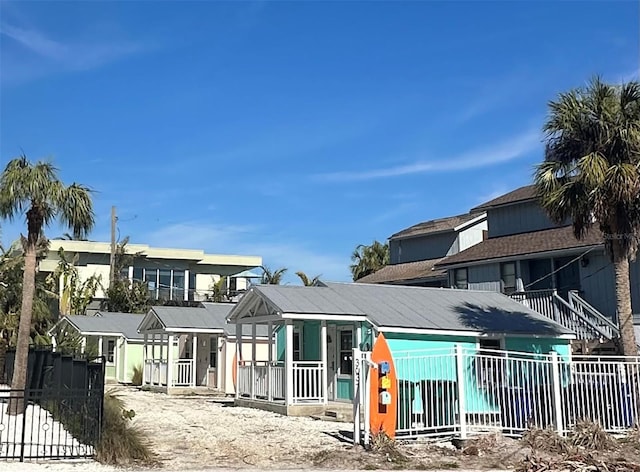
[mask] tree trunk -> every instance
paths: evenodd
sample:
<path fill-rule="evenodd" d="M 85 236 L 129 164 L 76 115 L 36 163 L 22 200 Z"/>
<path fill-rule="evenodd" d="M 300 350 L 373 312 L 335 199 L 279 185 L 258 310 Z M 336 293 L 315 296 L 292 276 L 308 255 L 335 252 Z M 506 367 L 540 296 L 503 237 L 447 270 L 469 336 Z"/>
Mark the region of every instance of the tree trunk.
<path fill-rule="evenodd" d="M 10 403 L 8 410 L 9 414 L 20 414 L 24 412 L 24 392 L 26 385 L 32 314 L 33 303 L 35 291 L 36 255 L 36 246 L 30 239 L 25 246 L 25 262 L 23 276 L 23 287 L 21 310 L 17 342 L 11 387 L 15 396 Z"/>
<path fill-rule="evenodd" d="M 614 240 L 612 245 L 614 262 L 616 297 L 617 315 L 623 354 L 625 356 L 638 356 L 638 349 L 635 337 L 631 300 L 629 265 L 629 259 L 619 240 Z"/>

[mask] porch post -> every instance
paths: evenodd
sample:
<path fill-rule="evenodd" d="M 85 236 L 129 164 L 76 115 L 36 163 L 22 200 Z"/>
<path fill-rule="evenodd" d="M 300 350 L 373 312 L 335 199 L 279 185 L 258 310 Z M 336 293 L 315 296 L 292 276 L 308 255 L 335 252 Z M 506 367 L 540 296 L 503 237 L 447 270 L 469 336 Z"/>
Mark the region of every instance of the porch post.
<path fill-rule="evenodd" d="M 104 337 L 100 336 L 98 338 L 98 357 L 102 357 L 103 353 L 103 338 Z"/>
<path fill-rule="evenodd" d="M 143 385 L 146 385 L 148 383 L 147 374 L 147 360 L 148 338 L 148 334 L 145 332 L 143 336 L 144 341 L 143 342 Z"/>
<path fill-rule="evenodd" d="M 236 349 L 236 365 L 233 367 L 236 373 L 235 392 L 235 398 L 240 398 L 240 383 L 242 376 L 241 368 L 243 363 L 241 362 L 242 356 L 242 324 L 240 324 L 239 319 L 236 319 L 236 341 L 235 345 Z"/>
<path fill-rule="evenodd" d="M 189 292 L 191 288 L 189 285 L 190 274 L 188 269 L 187 268 L 184 272 L 184 300 L 187 301 L 189 300 Z M 195 287 L 192 288 L 195 289 Z"/>
<path fill-rule="evenodd" d="M 328 366 L 327 343 L 327 327 L 326 320 L 321 320 L 321 331 L 320 342 L 321 350 L 322 372 L 321 370 L 322 376 L 321 382 L 322 388 L 322 396 L 324 404 L 328 404 Z"/>
<path fill-rule="evenodd" d="M 192 387 L 196 387 L 196 367 L 197 357 L 198 339 L 197 334 L 193 332 L 192 339 L 192 360 L 191 371 L 192 369 L 191 376 L 191 383 Z"/>
<path fill-rule="evenodd" d="M 154 332 L 152 335 L 152 359 L 155 361 L 157 359 L 156 354 L 156 335 Z"/>
<path fill-rule="evenodd" d="M 87 338 L 85 335 L 82 339 L 81 344 L 81 353 L 84 354 L 85 354 L 86 350 Z"/>
<path fill-rule="evenodd" d="M 286 389 L 286 405 L 289 405 L 293 404 L 294 394 L 294 380 L 293 357 L 293 342 L 294 328 L 292 320 L 288 319 L 285 322 L 286 345 L 285 356 L 285 367 Z"/>
<path fill-rule="evenodd" d="M 268 322 L 267 328 L 268 332 L 268 351 L 267 374 L 267 398 L 269 402 L 273 401 L 272 377 L 272 373 L 273 365 L 272 367 L 273 357 L 272 334 L 272 322 Z"/>
<path fill-rule="evenodd" d="M 255 321 L 252 325 L 252 352 L 251 375 L 251 398 L 255 400 L 255 395 L 256 373 L 255 369 L 256 363 L 256 324 Z"/>
<path fill-rule="evenodd" d="M 167 366 L 167 389 L 172 386 L 173 382 L 173 351 L 174 337 L 173 333 L 168 335 Z"/>

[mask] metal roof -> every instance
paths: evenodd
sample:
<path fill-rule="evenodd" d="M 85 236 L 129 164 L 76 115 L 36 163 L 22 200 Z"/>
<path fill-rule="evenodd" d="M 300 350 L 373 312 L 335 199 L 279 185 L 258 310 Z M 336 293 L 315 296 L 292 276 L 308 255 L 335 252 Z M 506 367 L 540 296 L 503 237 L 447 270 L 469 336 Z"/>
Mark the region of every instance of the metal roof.
<path fill-rule="evenodd" d="M 77 329 L 81 333 L 85 335 L 100 334 L 113 334 L 114 336 L 121 335 L 130 340 L 140 340 L 144 337 L 136 331 L 144 316 L 140 314 L 109 312 L 99 312 L 94 316 L 69 315 L 62 318 Z"/>
<path fill-rule="evenodd" d="M 493 292 L 389 285 L 344 283 L 323 283 L 324 286 L 308 287 L 255 285 L 252 290 L 265 297 L 283 313 L 343 315 L 364 315 L 375 325 L 382 329 L 411 329 L 444 331 L 539 335 L 551 336 L 572 335 L 571 331 L 502 294 Z M 231 317 L 241 314 L 233 312 Z"/>
<path fill-rule="evenodd" d="M 150 310 L 167 330 L 178 332 L 182 329 L 193 331 L 201 330 L 209 332 L 218 330 L 225 335 L 235 336 L 236 332 L 236 328 L 235 324 L 227 324 L 226 319 L 235 304 L 228 303 L 207 303 L 202 303 L 202 307 L 153 306 Z M 257 336 L 267 336 L 267 326 L 255 328 Z M 243 336 L 251 336 L 251 326 L 243 326 Z"/>

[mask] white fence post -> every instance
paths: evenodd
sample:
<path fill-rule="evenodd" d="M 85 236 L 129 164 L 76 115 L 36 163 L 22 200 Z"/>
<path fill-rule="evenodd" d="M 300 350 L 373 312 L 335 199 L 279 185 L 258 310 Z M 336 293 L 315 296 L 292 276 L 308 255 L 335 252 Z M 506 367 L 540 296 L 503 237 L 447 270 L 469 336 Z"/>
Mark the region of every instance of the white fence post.
<path fill-rule="evenodd" d="M 555 424 L 556 431 L 560 434 L 562 434 L 564 429 L 563 422 L 563 414 L 561 390 L 562 386 L 562 380 L 560 376 L 559 362 L 558 353 L 554 351 L 551 352 L 552 381 L 554 402 Z"/>
<path fill-rule="evenodd" d="M 466 409 L 465 403 L 465 384 L 464 353 L 461 345 L 457 344 L 456 347 L 456 363 L 458 399 L 458 409 L 460 428 L 460 435 L 461 439 L 467 439 Z"/>
<path fill-rule="evenodd" d="M 361 370 L 362 366 L 361 351 L 357 348 L 353 348 L 353 379 L 354 385 L 353 408 L 354 435 L 353 440 L 354 445 L 360 444 L 361 429 L 360 416 L 362 393 L 361 395 L 362 385 L 362 377 Z"/>
<path fill-rule="evenodd" d="M 364 435 L 363 442 L 365 447 L 369 446 L 371 433 L 370 428 L 370 406 L 371 384 L 371 376 L 370 374 L 371 368 L 370 364 L 371 360 L 371 353 L 367 352 L 363 363 L 365 368 L 363 370 L 361 374 L 362 382 L 364 385 Z"/>

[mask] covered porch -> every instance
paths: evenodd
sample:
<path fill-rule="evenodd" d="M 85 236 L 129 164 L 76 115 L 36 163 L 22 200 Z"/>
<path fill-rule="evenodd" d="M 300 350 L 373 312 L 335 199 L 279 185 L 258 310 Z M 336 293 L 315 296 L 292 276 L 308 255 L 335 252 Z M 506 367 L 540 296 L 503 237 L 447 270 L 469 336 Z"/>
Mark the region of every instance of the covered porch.
<path fill-rule="evenodd" d="M 260 286 L 251 288 L 229 315 L 229 323 L 235 324 L 237 333 L 243 331 L 244 339 L 236 343 L 236 357 L 235 376 L 237 405 L 259 408 L 289 415 L 319 414 L 337 402 L 350 403 L 353 397 L 353 348 L 360 346 L 363 334 L 364 313 L 321 313 L 299 306 L 295 311 L 285 303 L 275 303 L 263 292 L 270 291 L 270 287 Z M 260 328 L 268 334 L 267 359 L 257 355 L 258 335 Z M 313 291 L 306 291 L 305 296 L 312 296 Z"/>
<path fill-rule="evenodd" d="M 225 335 L 224 329 L 211 323 L 206 308 L 154 307 L 146 315 L 138 329 L 143 338 L 143 387 L 170 393 L 178 393 L 182 390 L 189 391 L 198 387 L 215 389 L 218 384 L 218 358 Z"/>

